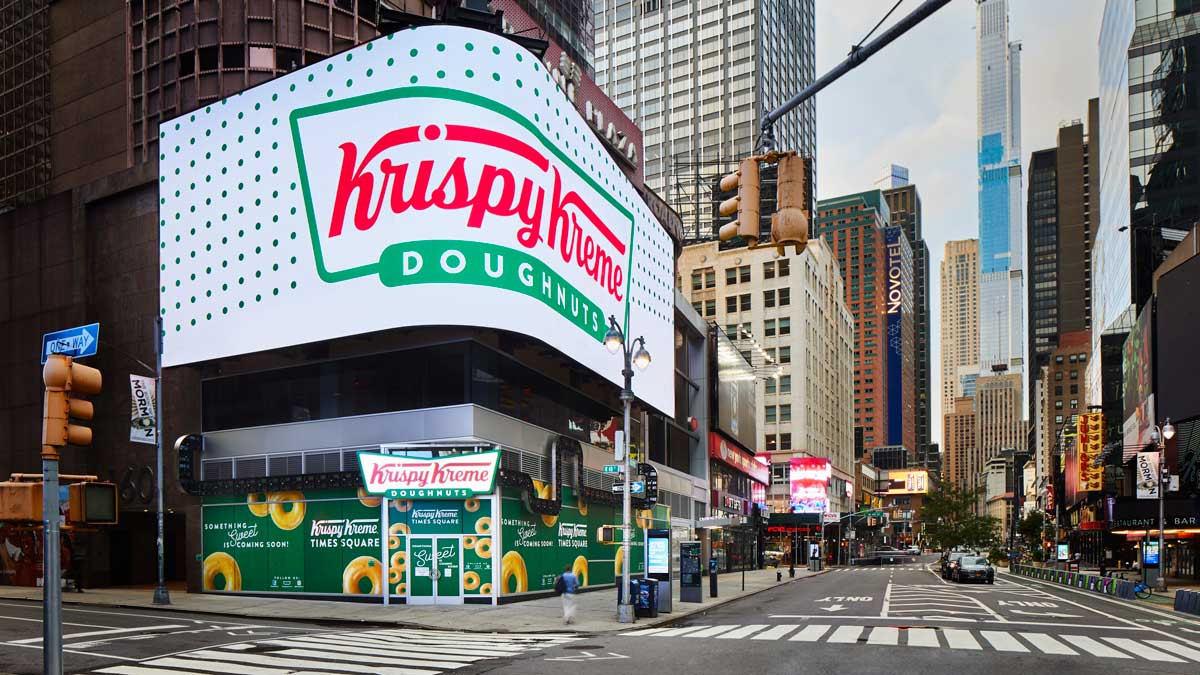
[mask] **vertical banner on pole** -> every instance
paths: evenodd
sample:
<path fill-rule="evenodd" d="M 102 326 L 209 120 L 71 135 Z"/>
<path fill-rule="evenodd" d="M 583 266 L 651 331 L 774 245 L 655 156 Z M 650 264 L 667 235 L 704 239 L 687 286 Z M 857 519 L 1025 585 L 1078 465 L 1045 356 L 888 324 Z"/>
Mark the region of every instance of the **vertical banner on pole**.
<path fill-rule="evenodd" d="M 156 383 L 154 378 L 130 374 L 131 408 L 130 442 L 152 444 L 156 443 L 157 418 L 156 411 Z"/>

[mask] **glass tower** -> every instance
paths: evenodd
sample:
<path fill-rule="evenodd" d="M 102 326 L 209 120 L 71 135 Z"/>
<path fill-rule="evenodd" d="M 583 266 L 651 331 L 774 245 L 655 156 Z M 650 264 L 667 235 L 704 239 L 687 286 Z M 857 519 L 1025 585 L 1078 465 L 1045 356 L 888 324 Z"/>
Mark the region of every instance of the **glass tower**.
<path fill-rule="evenodd" d="M 714 239 L 712 201 L 714 183 L 737 166 L 739 160 L 753 154 L 763 114 L 788 100 L 815 79 L 815 0 L 728 0 L 592 0 L 595 18 L 595 81 L 644 132 L 645 182 L 682 215 L 687 240 Z M 811 99 L 774 123 L 775 147 L 813 157 L 816 151 L 815 100 Z M 773 176 L 763 174 L 764 193 L 774 196 Z"/>
<path fill-rule="evenodd" d="M 977 0 L 977 88 L 979 247 L 979 349 L 981 374 L 988 375 L 1001 371 L 1022 374 L 1024 362 L 1024 273 L 1022 187 L 1020 133 L 1020 44 L 1008 40 L 1008 0 Z"/>

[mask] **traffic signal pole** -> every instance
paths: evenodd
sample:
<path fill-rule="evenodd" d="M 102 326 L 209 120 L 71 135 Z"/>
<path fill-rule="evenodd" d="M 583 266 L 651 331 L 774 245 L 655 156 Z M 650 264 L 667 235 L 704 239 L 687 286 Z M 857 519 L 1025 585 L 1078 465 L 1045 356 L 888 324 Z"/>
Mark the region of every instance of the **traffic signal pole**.
<path fill-rule="evenodd" d="M 45 675 L 62 675 L 61 575 L 60 560 L 59 512 L 60 508 L 59 492 L 58 453 L 54 445 L 42 445 L 43 487 L 43 671 Z"/>
<path fill-rule="evenodd" d="M 773 125 L 775 121 L 817 93 L 821 90 L 864 62 L 871 56 L 950 2 L 950 0 L 926 0 L 923 4 L 867 44 L 854 46 L 844 61 L 789 100 L 763 117 L 759 145 L 762 152 L 774 149 Z"/>
<path fill-rule="evenodd" d="M 102 376 L 99 370 L 73 362 L 71 357 L 60 354 L 50 354 L 43 367 L 44 399 L 41 455 L 43 474 L 43 669 L 44 675 L 62 675 L 61 580 L 60 549 L 59 448 L 69 445 L 86 446 L 92 442 L 92 431 L 89 427 L 70 424 L 70 418 L 86 421 L 92 420 L 94 413 L 93 405 L 79 396 L 100 393 L 102 385 Z"/>

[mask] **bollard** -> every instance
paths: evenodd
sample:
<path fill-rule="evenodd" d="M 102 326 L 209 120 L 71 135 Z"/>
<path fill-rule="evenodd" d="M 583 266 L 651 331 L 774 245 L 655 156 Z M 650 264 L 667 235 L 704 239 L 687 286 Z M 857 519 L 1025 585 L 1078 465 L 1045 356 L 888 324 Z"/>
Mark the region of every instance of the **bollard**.
<path fill-rule="evenodd" d="M 777 582 L 780 582 L 782 579 L 782 571 L 778 570 L 776 571 L 777 577 Z"/>

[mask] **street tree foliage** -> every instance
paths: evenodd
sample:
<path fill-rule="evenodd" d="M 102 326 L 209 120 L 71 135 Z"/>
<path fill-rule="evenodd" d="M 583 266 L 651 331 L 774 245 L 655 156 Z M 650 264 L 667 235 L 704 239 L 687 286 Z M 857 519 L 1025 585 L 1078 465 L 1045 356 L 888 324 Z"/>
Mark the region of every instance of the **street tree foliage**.
<path fill-rule="evenodd" d="M 1032 510 L 1029 514 L 1018 522 L 1017 528 L 1017 532 L 1026 548 L 1030 550 L 1036 551 L 1041 549 L 1041 543 L 1046 523 L 1046 515 L 1043 511 L 1037 510 Z"/>
<path fill-rule="evenodd" d="M 941 550 L 962 547 L 981 550 L 996 542 L 999 523 L 998 519 L 976 513 L 978 498 L 982 490 L 960 489 L 948 481 L 942 481 L 935 489 L 926 495 L 922 516 L 927 537 Z"/>

